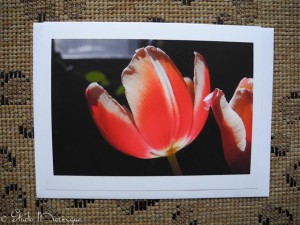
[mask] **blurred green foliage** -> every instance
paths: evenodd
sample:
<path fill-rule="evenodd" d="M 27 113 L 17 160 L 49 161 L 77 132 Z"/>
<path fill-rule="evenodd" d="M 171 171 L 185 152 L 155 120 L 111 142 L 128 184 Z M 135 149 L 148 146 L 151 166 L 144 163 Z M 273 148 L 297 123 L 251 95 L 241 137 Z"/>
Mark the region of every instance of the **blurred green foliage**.
<path fill-rule="evenodd" d="M 90 82 L 96 82 L 102 85 L 103 87 L 111 85 L 110 84 L 110 82 L 105 75 L 105 74 L 100 71 L 92 71 L 88 72 L 85 76 L 85 79 Z"/>
<path fill-rule="evenodd" d="M 125 89 L 123 85 L 120 85 L 115 92 L 115 94 L 118 96 L 126 94 L 125 93 Z"/>

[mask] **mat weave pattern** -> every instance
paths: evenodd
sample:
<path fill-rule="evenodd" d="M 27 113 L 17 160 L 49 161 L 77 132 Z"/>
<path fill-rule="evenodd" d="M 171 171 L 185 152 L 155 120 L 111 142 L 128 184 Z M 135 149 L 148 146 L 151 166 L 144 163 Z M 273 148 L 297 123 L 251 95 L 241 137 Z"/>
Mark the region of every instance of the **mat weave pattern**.
<path fill-rule="evenodd" d="M 37 211 L 50 213 L 57 218 L 75 218 L 80 220 L 77 224 L 185 224 L 189 225 L 210 224 L 300 224 L 300 76 L 299 72 L 300 44 L 300 0 L 294 0 L 244 0 L 210 1 L 190 0 L 118 0 L 100 0 L 96 1 L 84 0 L 0 0 L 0 224 L 12 224 L 10 213 L 18 208 L 21 213 L 32 216 L 33 220 L 25 222 L 20 221 L 16 224 L 37 224 L 36 215 Z M 32 32 L 33 22 L 42 22 L 45 21 L 108 21 L 204 23 L 212 24 L 254 25 L 275 28 L 275 46 L 272 133 L 272 145 L 267 150 L 271 151 L 271 189 L 269 198 L 210 199 L 156 200 L 73 200 L 39 199 L 35 198 L 34 142 L 32 81 L 33 76 L 32 45 Z M 39 224 L 57 224 L 52 219 Z M 67 224 L 66 220 L 59 224 Z"/>

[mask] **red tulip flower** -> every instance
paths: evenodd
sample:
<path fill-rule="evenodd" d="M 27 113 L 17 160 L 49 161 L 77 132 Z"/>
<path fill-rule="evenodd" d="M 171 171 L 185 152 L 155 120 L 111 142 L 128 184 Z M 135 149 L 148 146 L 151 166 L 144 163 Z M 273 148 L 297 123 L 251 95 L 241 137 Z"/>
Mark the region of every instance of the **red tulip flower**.
<path fill-rule="evenodd" d="M 208 107 L 211 106 L 216 121 L 220 128 L 225 159 L 232 172 L 237 173 L 250 173 L 251 144 L 252 136 L 252 131 L 253 85 L 253 78 L 243 78 L 240 82 L 230 102 L 228 103 L 222 91 L 218 89 L 208 95 L 205 99 L 208 105 Z"/>
<path fill-rule="evenodd" d="M 129 64 L 124 70 L 121 77 L 130 110 L 122 106 L 107 93 L 101 86 L 96 83 L 90 84 L 86 90 L 86 96 L 91 114 L 100 132 L 107 141 L 115 148 L 119 151 L 134 157 L 146 159 L 160 157 L 168 157 L 173 168 L 174 173 L 180 173 L 175 153 L 189 144 L 196 138 L 202 129 L 206 121 L 208 115 L 208 111 L 205 107 L 204 97 L 208 95 L 210 91 L 210 81 L 208 69 L 203 58 L 199 53 L 195 53 L 194 70 L 194 82 L 188 77 L 183 78 L 181 74 L 170 58 L 161 50 L 151 46 L 138 49 Z"/>

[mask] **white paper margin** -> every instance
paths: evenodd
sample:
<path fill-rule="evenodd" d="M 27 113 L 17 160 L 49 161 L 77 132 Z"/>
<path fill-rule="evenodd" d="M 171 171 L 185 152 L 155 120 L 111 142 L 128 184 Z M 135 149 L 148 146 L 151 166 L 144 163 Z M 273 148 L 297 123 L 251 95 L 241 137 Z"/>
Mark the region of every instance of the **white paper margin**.
<path fill-rule="evenodd" d="M 170 198 L 202 198 L 237 197 L 261 197 L 269 195 L 270 160 L 270 149 L 272 97 L 273 58 L 274 32 L 272 28 L 266 28 L 242 26 L 184 24 L 150 23 L 116 23 L 106 22 L 102 23 L 90 22 L 82 22 L 78 23 L 68 22 L 61 23 L 57 22 L 45 23 L 34 23 L 33 50 L 33 63 L 34 113 L 36 182 L 37 198 L 87 198 L 134 199 L 139 198 L 150 199 L 157 198 L 161 199 Z M 192 176 L 123 177 L 91 176 L 53 176 L 52 136 L 51 109 L 51 39 L 150 39 L 183 40 L 221 41 L 238 42 L 249 42 L 254 43 L 254 102 L 253 125 L 253 137 L 251 157 L 251 175 L 226 175 Z"/>

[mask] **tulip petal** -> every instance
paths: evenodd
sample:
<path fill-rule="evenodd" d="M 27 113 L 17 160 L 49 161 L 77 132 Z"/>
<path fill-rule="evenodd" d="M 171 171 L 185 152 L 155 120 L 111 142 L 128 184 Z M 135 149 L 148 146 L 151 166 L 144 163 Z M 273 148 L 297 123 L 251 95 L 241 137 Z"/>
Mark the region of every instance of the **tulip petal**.
<path fill-rule="evenodd" d="M 243 122 L 247 132 L 247 140 L 251 141 L 252 135 L 252 118 L 253 110 L 252 108 L 253 96 L 252 92 L 251 92 L 246 89 L 240 89 L 235 93 L 234 97 L 230 100 L 230 105 L 235 112 L 239 115 Z"/>
<path fill-rule="evenodd" d="M 207 96 L 204 101 L 212 108 L 215 118 L 219 126 L 221 132 L 224 155 L 227 162 L 233 172 L 238 172 L 245 173 L 249 172 L 250 164 L 250 156 L 249 158 L 250 150 L 248 145 L 247 147 L 246 134 L 246 129 L 242 120 L 238 114 L 231 108 L 226 99 L 222 91 L 217 89 Z"/>
<path fill-rule="evenodd" d="M 134 123 L 131 113 L 125 108 L 120 105 L 100 86 L 96 83 L 91 83 L 86 90 L 86 96 L 91 114 L 100 132 L 109 143 L 115 148 L 124 153 L 135 157 L 142 158 L 152 158 L 157 156 L 150 154 L 152 149 L 144 140 L 139 133 Z"/>
<path fill-rule="evenodd" d="M 161 151 L 165 151 L 169 149 L 178 150 L 181 140 L 185 138 L 189 131 L 192 123 L 192 99 L 186 84 L 179 71 L 169 57 L 161 50 L 151 46 L 137 50 L 132 60 L 128 66 L 123 72 L 122 77 L 122 82 L 126 91 L 126 96 L 136 124 L 141 134 L 150 146 Z"/>
<path fill-rule="evenodd" d="M 202 129 L 207 119 L 209 112 L 207 108 L 205 108 L 206 103 L 203 101 L 204 97 L 208 95 L 210 92 L 210 82 L 209 71 L 206 63 L 203 56 L 200 54 L 196 52 L 194 52 L 195 56 L 194 65 L 194 98 L 193 121 L 192 128 L 190 132 L 189 142 L 193 141 L 198 135 L 199 133 Z"/>
<path fill-rule="evenodd" d="M 184 80 L 186 84 L 192 99 L 192 101 L 194 101 L 195 93 L 194 88 L 194 84 L 192 80 L 188 77 L 184 77 Z"/>
<path fill-rule="evenodd" d="M 212 108 L 215 118 L 221 130 L 226 136 L 226 142 L 233 142 L 229 144 L 232 144 L 237 147 L 240 151 L 244 151 L 246 147 L 246 133 L 244 125 L 242 120 L 236 112 L 232 110 L 225 97 L 222 91 L 217 88 L 215 91 L 206 97 L 204 101 L 209 104 Z"/>
<path fill-rule="evenodd" d="M 237 88 L 237 90 L 241 88 L 244 88 L 250 91 L 251 92 L 253 92 L 253 78 L 243 78 L 240 82 Z"/>
<path fill-rule="evenodd" d="M 251 78 L 244 78 L 240 83 L 233 96 L 230 102 L 229 103 L 230 107 L 241 117 L 245 126 L 247 134 L 246 134 L 248 143 L 249 142 L 251 142 L 252 134 L 252 129 L 253 101 L 253 79 Z"/>

